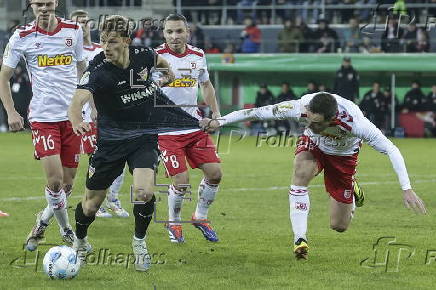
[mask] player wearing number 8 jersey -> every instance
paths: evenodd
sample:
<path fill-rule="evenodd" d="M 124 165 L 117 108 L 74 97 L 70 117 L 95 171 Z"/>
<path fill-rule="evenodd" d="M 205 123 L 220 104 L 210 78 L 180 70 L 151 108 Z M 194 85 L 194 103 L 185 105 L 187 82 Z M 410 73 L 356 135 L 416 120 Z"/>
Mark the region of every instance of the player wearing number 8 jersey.
<path fill-rule="evenodd" d="M 79 26 L 72 22 L 55 16 L 55 10 L 58 5 L 58 0 L 29 0 L 36 20 L 23 27 L 17 29 L 11 37 L 5 52 L 2 70 L 0 74 L 0 94 L 8 114 L 8 122 L 12 131 L 20 130 L 23 126 L 22 119 L 15 110 L 8 83 L 14 69 L 22 57 L 26 60 L 27 68 L 31 78 L 33 95 L 29 108 L 29 120 L 31 125 L 33 142 L 35 149 L 35 157 L 41 161 L 47 181 L 45 189 L 45 194 L 48 204 L 46 208 L 38 214 L 36 223 L 26 240 L 26 248 L 31 251 L 36 249 L 39 241 L 43 238 L 45 230 L 54 214 L 60 228 L 61 234 L 65 242 L 72 243 L 74 234 L 69 223 L 66 210 L 67 202 L 66 198 L 70 195 L 80 155 L 80 138 L 73 133 L 72 128 L 67 116 L 67 110 L 75 90 L 78 78 L 86 67 L 83 56 L 83 39 L 82 30 Z"/>
<path fill-rule="evenodd" d="M 169 224 L 166 225 L 168 229 L 171 242 L 184 242 L 181 223 L 181 208 L 186 189 L 183 185 L 189 184 L 189 175 L 187 169 L 186 160 L 192 168 L 200 168 L 203 172 L 204 176 L 198 188 L 198 200 L 195 212 L 192 216 L 192 224 L 201 231 L 206 240 L 217 243 L 218 238 L 210 223 L 206 222 L 208 215 L 208 210 L 215 198 L 222 175 L 220 161 L 213 143 L 209 135 L 202 131 L 194 129 L 174 132 L 159 135 L 159 147 L 168 174 L 172 179 L 173 184 L 169 188 L 168 198 L 169 214 Z M 170 64 L 176 78 L 173 82 L 162 89 L 167 96 L 177 105 L 197 119 L 201 119 L 197 104 L 198 85 L 201 87 L 206 104 L 210 106 L 214 119 L 220 116 L 213 86 L 210 82 L 204 52 L 200 49 L 187 44 L 189 29 L 185 17 L 177 14 L 171 14 L 164 21 L 164 35 L 166 43 L 156 49 L 157 54 Z"/>
<path fill-rule="evenodd" d="M 323 92 L 305 95 L 300 99 L 248 110 L 235 111 L 217 120 L 204 119 L 200 122 L 204 129 L 213 129 L 230 123 L 251 120 L 272 120 L 293 119 L 305 125 L 306 129 L 297 146 L 294 163 L 293 182 L 289 191 L 290 217 L 294 235 L 294 252 L 297 259 L 307 259 L 308 248 L 306 235 L 308 214 L 310 207 L 308 186 L 310 181 L 323 170 L 326 190 L 330 195 L 330 224 L 332 229 L 341 232 L 345 231 L 349 226 L 354 208 L 354 203 L 358 206 L 362 206 L 364 197 L 363 192 L 357 184 L 354 178 L 357 164 L 357 157 L 362 141 L 366 142 L 372 147 L 383 154 L 387 154 L 398 177 L 403 193 L 403 197 L 406 207 L 411 207 L 422 214 L 426 212 L 424 204 L 412 189 L 403 158 L 397 147 L 383 135 L 381 131 L 365 117 L 356 104 L 337 95 Z"/>

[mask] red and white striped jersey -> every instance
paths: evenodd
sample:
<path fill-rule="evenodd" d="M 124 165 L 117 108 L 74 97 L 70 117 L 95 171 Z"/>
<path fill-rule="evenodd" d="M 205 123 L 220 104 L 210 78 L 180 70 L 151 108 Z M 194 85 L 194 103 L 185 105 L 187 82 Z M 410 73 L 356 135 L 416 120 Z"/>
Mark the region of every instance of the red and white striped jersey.
<path fill-rule="evenodd" d="M 88 66 L 90 61 L 97 55 L 103 51 L 102 47 L 98 44 L 96 43 L 92 43 L 91 46 L 84 46 L 83 49 L 84 58 L 86 62 L 87 66 Z M 91 109 L 89 103 L 86 103 L 83 108 L 83 118 L 85 122 L 92 122 L 91 115 Z"/>
<path fill-rule="evenodd" d="M 34 21 L 22 27 L 17 29 L 11 37 L 7 46 L 4 51 L 3 64 L 14 69 L 22 56 L 25 59 L 32 86 L 32 91 L 33 95 L 29 108 L 29 121 L 48 122 L 55 122 L 68 120 L 67 114 L 67 110 L 77 85 L 77 69 L 76 65 L 77 61 L 83 61 L 83 33 L 81 27 L 73 22 L 65 19 L 57 18 L 58 22 L 56 29 L 52 32 L 48 32 L 37 26 Z"/>
<path fill-rule="evenodd" d="M 209 74 L 207 68 L 206 58 L 203 50 L 195 47 L 188 44 L 184 53 L 182 54 L 177 54 L 169 48 L 167 44 L 163 44 L 155 49 L 157 54 L 165 59 L 169 63 L 171 68 L 175 75 L 175 80 L 168 85 L 162 88 L 163 92 L 177 105 L 182 106 L 182 109 L 198 119 L 201 119 L 198 107 L 197 99 L 198 95 L 199 82 L 205 82 L 209 80 Z M 163 134 L 174 135 L 185 134 L 198 131 L 196 128 L 192 130 L 187 130 L 165 133 Z"/>

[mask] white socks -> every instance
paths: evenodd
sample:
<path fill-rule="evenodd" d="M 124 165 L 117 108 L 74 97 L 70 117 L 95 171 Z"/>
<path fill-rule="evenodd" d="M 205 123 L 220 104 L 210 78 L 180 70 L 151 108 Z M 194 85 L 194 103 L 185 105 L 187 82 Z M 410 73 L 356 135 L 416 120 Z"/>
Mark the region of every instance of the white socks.
<path fill-rule="evenodd" d="M 308 188 L 304 186 L 299 186 L 291 185 L 289 192 L 290 214 L 290 218 L 292 227 L 294 234 L 294 243 L 300 238 L 307 240 L 306 236 L 307 230 L 307 225 L 308 215 L 310 207 L 310 202 L 308 194 Z"/>
<path fill-rule="evenodd" d="M 218 184 L 211 184 L 204 178 L 203 178 L 199 186 L 198 191 L 198 200 L 196 209 L 195 214 L 195 218 L 198 219 L 207 219 L 208 211 L 210 204 L 212 204 L 215 199 L 216 193 L 217 193 L 219 188 Z"/>
<path fill-rule="evenodd" d="M 181 209 L 183 201 L 183 197 L 185 193 L 182 191 L 175 189 L 173 185 L 170 185 L 168 193 L 168 203 L 169 217 L 169 221 L 181 221 Z M 180 225 L 180 223 L 173 223 L 171 224 L 176 224 Z"/>
<path fill-rule="evenodd" d="M 62 188 L 59 192 L 53 192 L 47 187 L 45 187 L 45 194 L 47 202 L 48 202 L 49 210 L 51 209 L 61 229 L 71 228 L 68 218 L 67 210 L 67 206 L 66 193 Z M 46 207 L 43 212 L 43 216 L 47 217 L 51 215 L 50 214 Z"/>
<path fill-rule="evenodd" d="M 117 177 L 113 182 L 108 191 L 107 197 L 107 201 L 112 202 L 118 199 L 119 192 L 123 184 L 124 178 L 124 172 L 123 170 L 122 174 Z"/>

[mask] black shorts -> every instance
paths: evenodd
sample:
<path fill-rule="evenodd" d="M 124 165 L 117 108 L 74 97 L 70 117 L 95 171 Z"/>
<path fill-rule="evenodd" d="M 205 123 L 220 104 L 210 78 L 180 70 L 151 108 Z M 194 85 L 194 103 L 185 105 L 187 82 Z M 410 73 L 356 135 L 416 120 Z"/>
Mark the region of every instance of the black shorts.
<path fill-rule="evenodd" d="M 136 168 L 150 168 L 154 170 L 157 166 L 158 162 L 158 148 L 157 135 L 144 135 L 134 139 L 115 141 L 98 140 L 96 146 L 96 150 L 90 158 L 86 182 L 86 187 L 91 190 L 104 190 L 110 187 L 113 182 L 123 171 L 126 161 L 131 171 Z"/>

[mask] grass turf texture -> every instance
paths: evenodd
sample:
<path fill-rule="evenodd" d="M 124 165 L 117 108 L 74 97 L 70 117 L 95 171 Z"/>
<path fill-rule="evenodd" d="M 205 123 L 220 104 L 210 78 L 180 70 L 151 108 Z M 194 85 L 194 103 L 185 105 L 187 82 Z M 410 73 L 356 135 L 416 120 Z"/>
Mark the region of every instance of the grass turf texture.
<path fill-rule="evenodd" d="M 388 158 L 364 145 L 359 160 L 359 180 L 366 193 L 366 204 L 358 210 L 349 230 L 340 234 L 329 229 L 328 197 L 324 192 L 322 176 L 312 182 L 308 237 L 310 249 L 308 261 L 295 261 L 292 252 L 287 189 L 292 168 L 293 148 L 256 147 L 254 138 L 247 138 L 232 145 L 229 154 L 222 154 L 224 176 L 222 186 L 209 215 L 221 241 L 214 244 L 205 241 L 200 232 L 189 224 L 184 225 L 185 245 L 176 245 L 169 242 L 167 232 L 161 223 L 151 223 L 147 243 L 155 263 L 149 273 L 134 272 L 132 265 L 126 270 L 125 263 L 126 255 L 131 252 L 131 240 L 133 229 L 133 215 L 127 219 L 96 219 L 89 231 L 89 238 L 95 252 L 107 248 L 114 259 L 119 254 L 118 262 L 99 261 L 97 265 L 88 265 L 82 268 L 78 276 L 72 281 L 51 281 L 42 271 L 42 258 L 50 246 L 41 246 L 37 267 L 33 263 L 35 254 L 28 255 L 25 267 L 22 245 L 34 222 L 34 214 L 47 205 L 43 196 L 44 181 L 40 163 L 31 159 L 33 150 L 30 133 L 0 134 L 0 210 L 10 213 L 10 217 L 0 219 L 0 289 L 46 288 L 50 287 L 68 289 L 90 288 L 199 289 L 434 289 L 436 264 L 436 249 L 433 218 L 435 173 L 434 169 L 436 141 L 429 139 L 398 139 L 394 140 L 404 155 L 415 190 L 425 201 L 429 212 L 429 216 L 418 216 L 404 208 L 400 189 Z M 383 262 L 385 253 L 390 250 L 388 266 L 371 267 L 374 263 L 373 245 L 379 237 L 396 237 L 396 243 L 411 246 L 401 253 L 398 272 L 394 272 L 399 246 L 382 244 L 379 248 L 377 263 Z M 83 192 L 87 160 L 83 157 L 69 209 L 70 220 L 73 225 L 75 207 Z M 183 218 L 188 220 L 195 207 L 197 186 L 201 177 L 199 170 L 191 171 L 191 183 L 193 187 L 193 202 L 184 202 Z M 61 244 L 57 225 L 54 221 L 46 232 L 46 243 Z M 129 201 L 128 189 L 132 179 L 129 174 L 122 189 L 121 199 L 125 208 L 131 213 L 133 208 Z M 166 195 L 160 194 L 161 200 L 156 207 L 159 220 L 166 217 Z M 360 265 L 365 258 L 369 258 L 365 268 Z M 414 250 L 414 254 L 408 259 L 409 250 Z"/>

